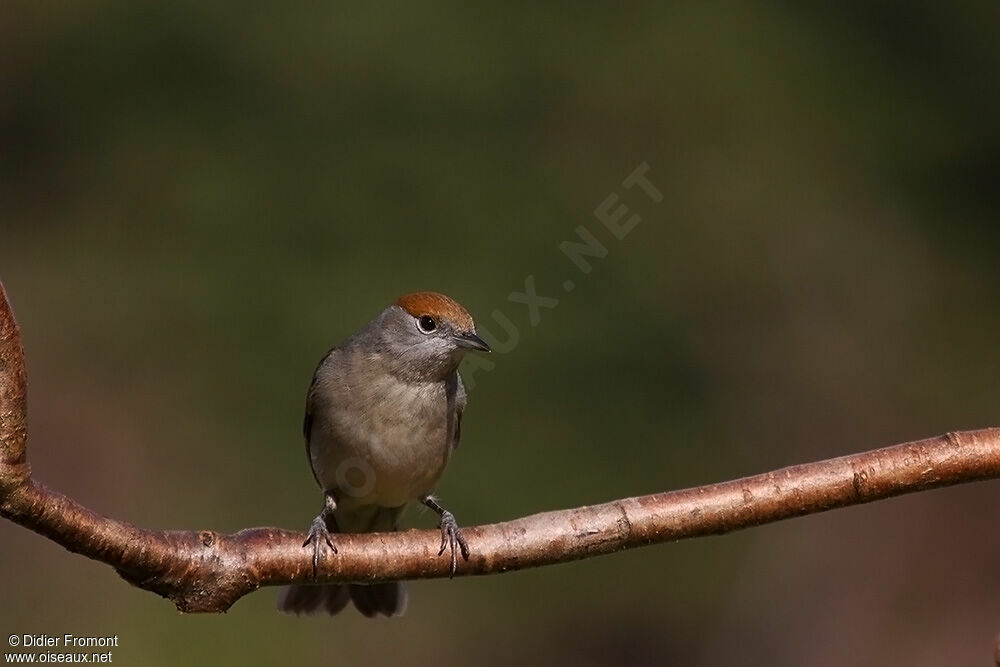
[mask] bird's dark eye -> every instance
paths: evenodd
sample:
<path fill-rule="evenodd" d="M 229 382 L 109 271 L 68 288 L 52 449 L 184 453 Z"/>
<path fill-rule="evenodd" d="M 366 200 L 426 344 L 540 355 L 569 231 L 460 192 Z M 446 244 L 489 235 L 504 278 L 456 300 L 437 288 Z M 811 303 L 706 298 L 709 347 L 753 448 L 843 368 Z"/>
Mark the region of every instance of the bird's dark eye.
<path fill-rule="evenodd" d="M 433 317 L 425 315 L 420 317 L 418 321 L 418 325 L 421 331 L 425 333 L 430 333 L 435 331 L 437 325 Z"/>

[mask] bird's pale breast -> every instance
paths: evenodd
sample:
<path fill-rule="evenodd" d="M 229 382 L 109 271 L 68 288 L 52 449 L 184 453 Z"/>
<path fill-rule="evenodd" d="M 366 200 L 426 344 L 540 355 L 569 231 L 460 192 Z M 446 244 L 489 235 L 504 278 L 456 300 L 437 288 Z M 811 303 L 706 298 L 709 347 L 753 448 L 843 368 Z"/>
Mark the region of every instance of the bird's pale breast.
<path fill-rule="evenodd" d="M 454 386 L 458 377 L 440 382 L 412 383 L 401 380 L 390 374 L 370 371 L 371 360 L 359 355 L 342 354 L 337 360 L 337 351 L 320 370 L 311 398 L 313 417 L 309 451 L 314 471 L 324 488 L 335 490 L 343 507 L 370 505 L 396 507 L 431 493 L 442 474 L 451 454 L 458 420 Z"/>

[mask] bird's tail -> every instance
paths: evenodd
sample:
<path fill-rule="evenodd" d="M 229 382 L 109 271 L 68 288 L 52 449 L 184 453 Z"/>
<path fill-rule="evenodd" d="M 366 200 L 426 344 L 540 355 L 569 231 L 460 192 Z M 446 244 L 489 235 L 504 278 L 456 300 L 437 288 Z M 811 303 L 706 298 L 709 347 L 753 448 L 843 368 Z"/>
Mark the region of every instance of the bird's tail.
<path fill-rule="evenodd" d="M 389 617 L 402 615 L 406 610 L 408 599 L 407 588 L 403 582 L 387 582 L 376 584 L 296 584 L 283 588 L 278 596 L 277 607 L 280 612 L 299 615 L 325 613 L 335 616 L 352 601 L 360 613 L 369 618 L 381 615 Z M 398 521 L 403 508 L 382 508 L 373 507 L 335 513 L 339 532 L 382 532 L 398 530 Z M 331 554 L 327 557 L 337 557 Z"/>
<path fill-rule="evenodd" d="M 296 584 L 284 588 L 279 595 L 277 605 L 279 611 L 291 614 L 316 614 L 323 613 L 335 615 L 341 611 L 352 601 L 360 613 L 369 618 L 381 615 L 389 617 L 402 615 L 406 609 L 408 597 L 404 582 L 389 582 L 371 585 L 353 584 Z"/>

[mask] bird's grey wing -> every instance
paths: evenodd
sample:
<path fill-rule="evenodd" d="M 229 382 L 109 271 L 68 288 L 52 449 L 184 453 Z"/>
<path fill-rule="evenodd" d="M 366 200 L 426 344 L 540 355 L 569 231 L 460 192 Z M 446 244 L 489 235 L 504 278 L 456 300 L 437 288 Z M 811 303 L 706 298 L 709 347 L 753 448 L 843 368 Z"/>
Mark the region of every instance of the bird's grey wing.
<path fill-rule="evenodd" d="M 459 446 L 461 438 L 462 419 L 467 403 L 467 392 L 460 375 L 456 371 L 457 383 L 455 398 L 455 424 L 452 449 L 456 449 Z"/>
<path fill-rule="evenodd" d="M 317 385 L 319 374 L 323 366 L 337 348 L 335 347 L 327 352 L 317 365 L 315 370 L 307 393 L 304 417 L 303 422 L 303 433 L 307 457 L 311 468 L 318 484 L 322 485 L 312 467 L 311 444 L 311 435 L 314 418 L 315 402 L 315 392 Z"/>

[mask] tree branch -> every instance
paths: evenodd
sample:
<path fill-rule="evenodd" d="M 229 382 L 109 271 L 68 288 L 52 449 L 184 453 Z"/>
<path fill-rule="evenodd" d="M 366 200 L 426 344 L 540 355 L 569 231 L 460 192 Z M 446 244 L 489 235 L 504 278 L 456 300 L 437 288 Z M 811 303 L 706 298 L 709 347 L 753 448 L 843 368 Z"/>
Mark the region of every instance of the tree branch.
<path fill-rule="evenodd" d="M 906 493 L 1000 476 L 1000 428 L 946 435 L 849 456 L 791 467 L 743 479 L 530 516 L 512 521 L 464 530 L 473 552 L 468 562 L 459 562 L 458 575 L 482 575 L 569 561 L 651 544 L 726 532 L 841 507 L 864 503 Z M 211 532 L 147 530 L 97 514 L 32 479 L 26 458 L 26 384 L 19 330 L 0 284 L 0 514 L 72 551 L 109 565 L 130 583 L 168 598 L 185 612 L 221 612 L 258 587 L 312 580 L 311 550 L 303 548 L 304 534 L 273 528 L 254 528 L 227 536 Z M 437 556 L 438 531 L 408 531 L 395 534 L 338 535 L 339 554 L 325 557 L 315 580 L 368 582 L 449 576 L 449 558 Z"/>

